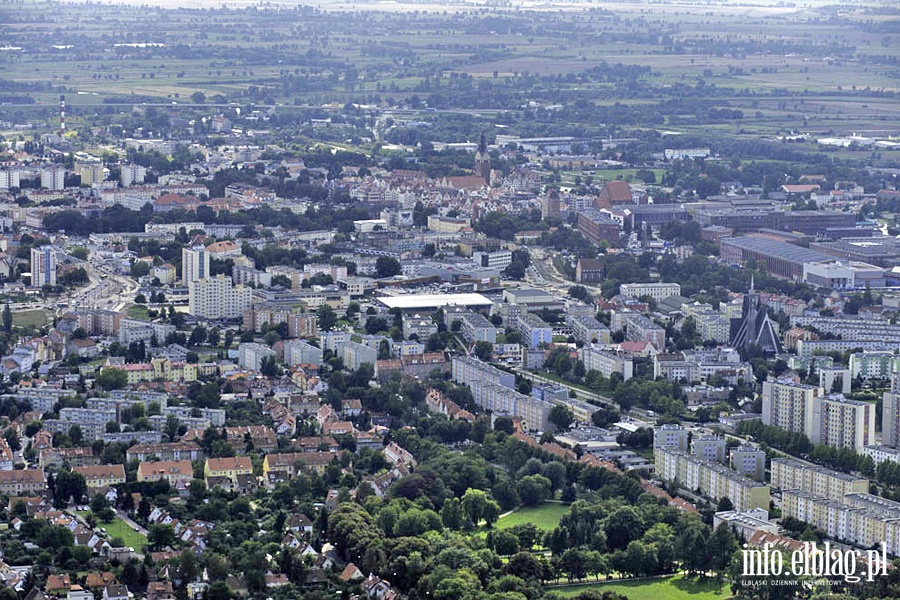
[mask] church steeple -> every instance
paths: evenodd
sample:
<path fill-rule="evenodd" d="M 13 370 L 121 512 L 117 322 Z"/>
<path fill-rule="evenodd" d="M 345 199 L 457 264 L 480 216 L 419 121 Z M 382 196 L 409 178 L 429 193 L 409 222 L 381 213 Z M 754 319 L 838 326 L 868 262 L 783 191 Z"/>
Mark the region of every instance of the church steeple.
<path fill-rule="evenodd" d="M 486 140 L 484 132 L 481 132 L 480 141 L 475 156 L 475 165 L 474 167 L 475 175 L 484 179 L 487 186 L 490 186 L 491 180 L 491 160 L 487 148 Z"/>

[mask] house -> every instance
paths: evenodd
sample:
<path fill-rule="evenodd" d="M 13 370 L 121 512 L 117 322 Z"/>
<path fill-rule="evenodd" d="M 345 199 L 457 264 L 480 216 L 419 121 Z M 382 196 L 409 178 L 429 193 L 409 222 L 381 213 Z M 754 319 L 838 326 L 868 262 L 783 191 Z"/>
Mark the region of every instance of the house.
<path fill-rule="evenodd" d="M 292 513 L 287 518 L 285 522 L 285 527 L 290 531 L 303 534 L 310 535 L 313 533 L 313 524 L 307 516 L 301 513 Z"/>
<path fill-rule="evenodd" d="M 119 584 L 112 584 L 103 588 L 102 596 L 103 600 L 129 600 L 129 594 L 128 589 L 125 585 Z"/>
<path fill-rule="evenodd" d="M 250 458 L 246 456 L 240 456 L 238 457 L 210 458 L 206 460 L 204 471 L 205 477 L 211 477 L 222 476 L 227 477 L 236 482 L 237 475 L 251 475 L 253 471 L 252 464 Z"/>
<path fill-rule="evenodd" d="M 390 442 L 383 450 L 384 455 L 391 464 L 395 466 L 402 464 L 408 466 L 409 468 L 413 468 L 418 464 L 411 453 L 404 449 L 394 442 Z"/>
<path fill-rule="evenodd" d="M 352 563 L 348 563 L 339 576 L 342 581 L 346 582 L 357 581 L 361 580 L 365 578 L 364 574 Z"/>
<path fill-rule="evenodd" d="M 322 425 L 322 436 L 349 435 L 353 433 L 355 429 L 351 421 L 334 421 L 332 422 L 327 422 Z"/>
<path fill-rule="evenodd" d="M 71 586 L 66 595 L 67 600 L 94 600 L 94 596 L 92 592 L 85 590 L 78 585 Z"/>
<path fill-rule="evenodd" d="M 85 582 L 85 587 L 91 590 L 104 588 L 115 583 L 116 581 L 115 575 L 111 572 L 105 571 L 107 572 L 91 572 L 86 575 Z"/>
<path fill-rule="evenodd" d="M 71 586 L 71 580 L 69 574 L 51 574 L 47 576 L 46 589 L 48 594 L 59 596 L 67 593 Z"/>
<path fill-rule="evenodd" d="M 126 479 L 124 465 L 119 464 L 113 465 L 99 465 L 76 467 L 72 471 L 82 475 L 89 490 L 104 487 L 109 487 L 125 483 Z"/>
<path fill-rule="evenodd" d="M 390 583 L 372 574 L 371 574 L 362 582 L 361 586 L 363 593 L 369 598 L 373 600 L 386 600 L 387 595 L 393 591 Z"/>
<path fill-rule="evenodd" d="M 173 587 L 171 581 L 155 581 L 148 583 L 146 594 L 146 600 L 174 600 Z"/>

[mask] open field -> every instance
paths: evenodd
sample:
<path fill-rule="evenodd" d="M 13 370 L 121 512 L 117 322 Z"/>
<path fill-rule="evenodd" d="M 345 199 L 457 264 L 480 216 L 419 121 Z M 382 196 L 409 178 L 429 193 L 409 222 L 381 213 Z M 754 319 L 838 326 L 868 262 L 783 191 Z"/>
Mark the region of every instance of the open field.
<path fill-rule="evenodd" d="M 542 530 L 550 530 L 554 528 L 558 525 L 560 520 L 569 510 L 569 505 L 560 503 L 548 502 L 536 507 L 522 507 L 500 518 L 494 527 L 501 529 L 509 528 L 526 523 L 532 523 Z"/>
<path fill-rule="evenodd" d="M 52 319 L 52 312 L 42 309 L 37 309 L 33 310 L 19 310 L 13 311 L 13 326 L 26 328 L 30 327 L 39 328 L 49 323 Z"/>
<path fill-rule="evenodd" d="M 115 517 L 113 521 L 107 524 L 98 522 L 97 526 L 106 529 L 108 539 L 117 538 L 121 538 L 126 546 L 134 548 L 136 552 L 140 552 L 142 547 L 147 544 L 147 538 L 139 532 L 135 532 L 128 524 L 119 517 Z M 79 516 L 84 517 L 90 512 L 88 511 L 76 511 Z"/>
<path fill-rule="evenodd" d="M 566 597 L 573 597 L 587 590 L 594 590 L 602 593 L 608 591 L 625 595 L 631 600 L 723 600 L 732 597 L 728 585 L 711 581 L 700 583 L 693 580 L 686 580 L 682 575 L 661 579 L 624 581 L 548 588 L 548 590 Z"/>

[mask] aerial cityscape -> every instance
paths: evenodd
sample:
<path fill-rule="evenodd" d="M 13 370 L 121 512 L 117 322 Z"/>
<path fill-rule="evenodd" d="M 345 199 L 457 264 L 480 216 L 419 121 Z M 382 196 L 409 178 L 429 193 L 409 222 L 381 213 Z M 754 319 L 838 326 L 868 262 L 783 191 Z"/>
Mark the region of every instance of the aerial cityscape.
<path fill-rule="evenodd" d="M 900 598 L 900 6 L 891 0 L 705 1 L 355 0 L 351 2 L 1 0 L 0 22 L 0 600 L 667 600 Z"/>

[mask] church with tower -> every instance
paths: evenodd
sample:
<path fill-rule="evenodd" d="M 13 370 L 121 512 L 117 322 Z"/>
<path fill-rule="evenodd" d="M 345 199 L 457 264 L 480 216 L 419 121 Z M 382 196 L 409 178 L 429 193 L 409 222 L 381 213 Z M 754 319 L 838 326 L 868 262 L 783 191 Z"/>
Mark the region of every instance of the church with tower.
<path fill-rule="evenodd" d="M 484 133 L 481 133 L 480 141 L 475 156 L 475 161 L 474 172 L 475 176 L 482 178 L 487 186 L 490 186 L 491 182 L 491 161 L 487 147 Z"/>

